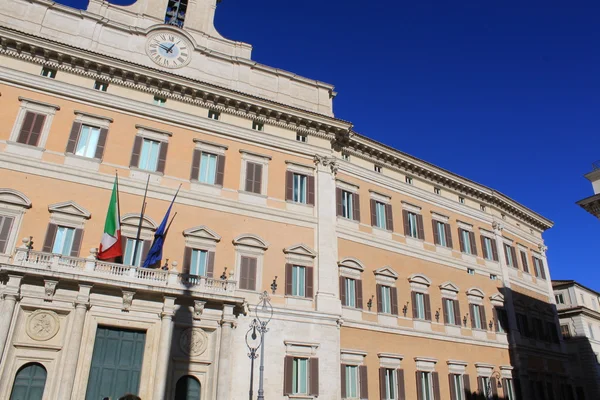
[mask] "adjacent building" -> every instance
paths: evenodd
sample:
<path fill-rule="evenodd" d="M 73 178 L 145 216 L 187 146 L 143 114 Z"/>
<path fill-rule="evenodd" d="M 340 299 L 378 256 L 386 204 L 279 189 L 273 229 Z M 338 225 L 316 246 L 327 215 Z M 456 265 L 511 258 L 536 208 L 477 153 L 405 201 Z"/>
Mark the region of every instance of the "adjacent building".
<path fill-rule="evenodd" d="M 0 3 L 0 219 L 0 397 L 17 399 L 116 399 L 129 391 L 145 399 L 240 399 L 248 396 L 250 369 L 246 339 L 252 319 L 271 315 L 254 307 L 266 291 L 274 308 L 265 339 L 265 396 L 270 399 L 379 399 L 461 400 L 475 394 L 512 399 L 573 399 L 575 391 L 558 325 L 543 236 L 553 222 L 499 192 L 387 146 L 353 130 L 352 124 L 333 115 L 334 86 L 252 61 L 250 45 L 221 37 L 213 25 L 218 0 L 139 0 L 131 6 L 117 6 L 101 0 L 90 0 L 87 10 L 77 10 L 44 0 L 5 0 Z M 119 177 L 119 209 L 124 257 L 119 263 L 99 260 L 97 254 L 116 172 Z M 166 209 L 178 190 L 160 269 L 141 268 Z M 147 183 L 146 212 L 140 212 Z"/>
<path fill-rule="evenodd" d="M 560 324 L 561 332 L 565 342 L 565 346 L 569 356 L 570 369 L 577 385 L 578 396 L 590 399 L 600 398 L 600 293 L 584 286 L 572 280 L 552 280 Z"/>
<path fill-rule="evenodd" d="M 591 214 L 600 219 L 600 161 L 592 163 L 592 171 L 585 175 L 585 176 L 592 184 L 594 192 L 594 195 L 584 199 L 577 202 L 581 207 Z"/>

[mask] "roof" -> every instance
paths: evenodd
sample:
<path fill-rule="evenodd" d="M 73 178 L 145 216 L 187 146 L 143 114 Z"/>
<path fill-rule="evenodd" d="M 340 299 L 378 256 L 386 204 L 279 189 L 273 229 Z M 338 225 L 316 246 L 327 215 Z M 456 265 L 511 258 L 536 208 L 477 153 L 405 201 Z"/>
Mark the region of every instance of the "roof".
<path fill-rule="evenodd" d="M 597 296 L 600 297 L 600 292 L 585 286 L 581 284 L 574 280 L 552 280 L 552 284 L 553 288 L 561 288 L 567 286 L 578 286 L 583 289 L 584 289 L 593 293 Z"/>
<path fill-rule="evenodd" d="M 580 205 L 584 210 L 597 217 L 600 218 L 600 193 L 589 197 L 579 201 L 576 204 Z"/>

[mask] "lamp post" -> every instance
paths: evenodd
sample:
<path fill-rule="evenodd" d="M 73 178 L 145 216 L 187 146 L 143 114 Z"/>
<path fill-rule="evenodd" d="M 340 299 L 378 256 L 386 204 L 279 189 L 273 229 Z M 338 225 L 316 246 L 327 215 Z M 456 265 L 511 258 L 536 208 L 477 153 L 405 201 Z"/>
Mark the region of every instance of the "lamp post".
<path fill-rule="evenodd" d="M 492 378 L 496 378 L 498 383 L 497 384 L 497 388 L 501 388 L 502 387 L 501 380 L 501 376 L 499 372 L 498 371 L 494 371 L 489 377 L 486 389 L 486 399 L 491 400 L 493 399 L 492 384 Z"/>
<path fill-rule="evenodd" d="M 253 381 L 254 361 L 258 356 L 257 351 L 260 346 L 261 348 L 262 340 L 262 336 L 259 324 L 257 319 L 253 319 L 247 332 L 245 337 L 247 346 L 249 350 L 248 356 L 251 360 L 249 400 L 253 400 Z M 261 335 L 261 339 L 257 338 Z"/>
<path fill-rule="evenodd" d="M 259 324 L 258 328 L 260 333 L 261 338 L 260 348 L 261 350 L 259 376 L 259 381 L 258 400 L 264 400 L 264 390 L 263 386 L 264 370 L 264 343 L 266 332 L 268 331 L 267 326 L 273 315 L 273 308 L 270 302 L 270 298 L 267 291 L 264 291 L 261 295 L 255 310 L 256 319 Z M 258 313 L 262 314 L 262 318 Z"/>

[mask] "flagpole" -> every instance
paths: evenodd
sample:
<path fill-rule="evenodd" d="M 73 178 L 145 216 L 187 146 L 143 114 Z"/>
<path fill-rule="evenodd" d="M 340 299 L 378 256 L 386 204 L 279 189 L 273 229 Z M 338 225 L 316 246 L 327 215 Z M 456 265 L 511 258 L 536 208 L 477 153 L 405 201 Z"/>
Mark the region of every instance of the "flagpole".
<path fill-rule="evenodd" d="M 134 244 L 134 251 L 133 253 L 132 264 L 135 265 L 135 261 L 137 256 L 138 250 L 138 246 L 141 234 L 141 230 L 143 222 L 144 213 L 145 213 L 147 193 L 150 177 L 148 174 L 148 178 L 145 190 L 140 217 L 136 238 L 136 240 Z"/>
<path fill-rule="evenodd" d="M 119 229 L 121 224 L 120 207 L 119 187 L 118 176 L 118 171 L 116 170 L 115 169 L 116 183 L 117 206 L 117 216 L 119 224 Z M 117 263 L 119 262 L 119 257 L 122 264 L 123 262 L 124 254 L 124 250 L 125 249 L 121 248 L 121 256 L 115 258 L 114 262 Z M 121 239 L 118 234 L 117 240 L 121 240 Z"/>

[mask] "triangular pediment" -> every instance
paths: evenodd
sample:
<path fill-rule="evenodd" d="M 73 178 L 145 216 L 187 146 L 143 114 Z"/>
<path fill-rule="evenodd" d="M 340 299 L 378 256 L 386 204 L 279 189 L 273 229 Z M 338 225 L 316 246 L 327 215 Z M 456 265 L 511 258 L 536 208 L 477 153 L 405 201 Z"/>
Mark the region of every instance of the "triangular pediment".
<path fill-rule="evenodd" d="M 183 235 L 187 237 L 192 237 L 202 239 L 212 240 L 218 242 L 221 240 L 221 236 L 212 230 L 207 227 L 204 225 L 188 229 L 183 232 Z"/>
<path fill-rule="evenodd" d="M 67 201 L 65 202 L 57 203 L 49 206 L 48 208 L 49 212 L 54 213 L 68 214 L 69 215 L 80 217 L 87 219 L 91 218 L 91 213 L 83 207 L 79 205 L 73 201 Z"/>
<path fill-rule="evenodd" d="M 26 208 L 31 208 L 31 202 L 27 196 L 20 192 L 13 189 L 5 188 L 0 188 L 0 203 L 11 204 L 11 205 L 20 206 Z"/>
<path fill-rule="evenodd" d="M 491 302 L 504 303 L 504 297 L 501 293 L 497 293 L 489 297 Z"/>
<path fill-rule="evenodd" d="M 292 254 L 296 255 L 312 257 L 312 258 L 316 257 L 316 252 L 306 245 L 304 244 L 297 244 L 286 248 L 283 250 L 285 254 Z"/>
<path fill-rule="evenodd" d="M 451 282 L 447 281 L 440 285 L 440 289 L 449 291 L 457 293 L 459 292 L 459 287 L 457 286 Z"/>
<path fill-rule="evenodd" d="M 253 234 L 243 234 L 238 236 L 233 240 L 233 244 L 237 246 L 245 246 L 257 248 L 264 250 L 268 249 L 269 243 L 264 240 L 258 236 Z"/>
<path fill-rule="evenodd" d="M 390 267 L 389 266 L 385 266 L 383 267 L 378 269 L 374 271 L 375 276 L 376 275 L 380 275 L 390 277 L 396 279 L 397 279 L 399 275 Z"/>

